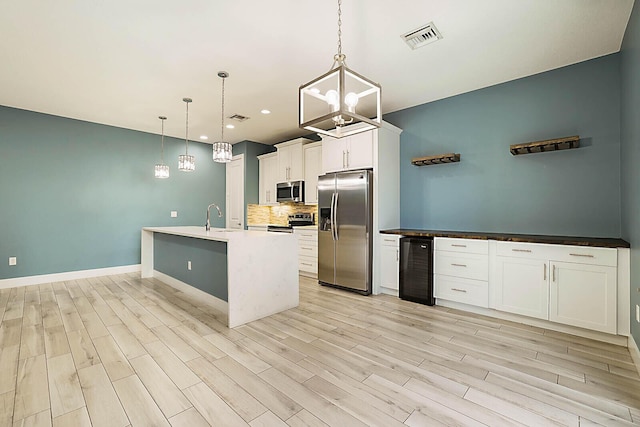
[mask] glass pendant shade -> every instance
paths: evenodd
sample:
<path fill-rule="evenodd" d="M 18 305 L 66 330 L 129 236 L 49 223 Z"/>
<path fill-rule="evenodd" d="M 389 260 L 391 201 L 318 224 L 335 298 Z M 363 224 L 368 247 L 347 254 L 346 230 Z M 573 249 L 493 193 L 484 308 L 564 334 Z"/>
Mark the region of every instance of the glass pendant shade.
<path fill-rule="evenodd" d="M 186 125 L 185 148 L 185 154 L 179 155 L 178 160 L 178 169 L 181 171 L 190 172 L 195 170 L 195 157 L 188 154 L 188 122 L 189 112 L 188 107 L 192 100 L 191 98 L 183 98 L 183 102 L 185 102 L 186 106 Z"/>
<path fill-rule="evenodd" d="M 178 160 L 178 169 L 182 171 L 189 172 L 194 171 L 195 169 L 195 158 L 193 155 L 183 154 L 184 155 L 179 155 Z"/>
<path fill-rule="evenodd" d="M 213 144 L 213 152 L 212 157 L 215 162 L 224 163 L 231 162 L 232 158 L 232 144 L 228 142 L 224 142 L 224 128 L 225 94 L 225 79 L 229 77 L 229 73 L 225 71 L 219 71 L 218 76 L 222 79 L 221 104 L 221 137 L 220 141 Z"/>
<path fill-rule="evenodd" d="M 156 164 L 155 167 L 155 178 L 164 179 L 169 178 L 170 175 L 169 166 L 165 164 Z"/>
<path fill-rule="evenodd" d="M 154 177 L 160 179 L 164 179 L 169 178 L 170 173 L 168 165 L 164 164 L 164 121 L 168 118 L 164 116 L 157 117 L 160 119 L 162 124 L 161 149 L 161 163 L 155 165 L 154 173 Z"/>
<path fill-rule="evenodd" d="M 213 161 L 224 163 L 232 161 L 232 144 L 227 142 L 215 142 L 213 145 Z"/>

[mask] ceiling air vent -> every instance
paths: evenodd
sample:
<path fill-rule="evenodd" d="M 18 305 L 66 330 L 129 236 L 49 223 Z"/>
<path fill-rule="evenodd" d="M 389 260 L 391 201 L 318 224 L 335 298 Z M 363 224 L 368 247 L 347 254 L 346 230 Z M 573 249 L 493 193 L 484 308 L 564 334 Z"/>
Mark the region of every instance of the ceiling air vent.
<path fill-rule="evenodd" d="M 434 42 L 442 38 L 442 36 L 433 23 L 431 22 L 427 24 L 405 34 L 401 36 L 410 48 L 414 50 L 418 48 Z"/>
<path fill-rule="evenodd" d="M 235 120 L 241 122 L 245 121 L 249 119 L 249 117 L 238 114 L 233 114 L 227 117 L 230 119 Z"/>

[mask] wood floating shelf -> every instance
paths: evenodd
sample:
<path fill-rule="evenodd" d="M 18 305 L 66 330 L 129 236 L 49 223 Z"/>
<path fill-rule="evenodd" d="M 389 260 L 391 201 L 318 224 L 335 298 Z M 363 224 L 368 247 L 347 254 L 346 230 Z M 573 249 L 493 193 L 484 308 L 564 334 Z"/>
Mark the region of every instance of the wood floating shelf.
<path fill-rule="evenodd" d="M 414 158 L 411 161 L 412 165 L 421 166 L 439 164 L 449 163 L 460 162 L 460 153 L 449 153 L 445 154 Z"/>
<path fill-rule="evenodd" d="M 577 148 L 579 147 L 579 136 L 571 136 L 562 138 L 518 144 L 510 145 L 510 151 L 512 155 L 517 155 L 553 151 Z"/>

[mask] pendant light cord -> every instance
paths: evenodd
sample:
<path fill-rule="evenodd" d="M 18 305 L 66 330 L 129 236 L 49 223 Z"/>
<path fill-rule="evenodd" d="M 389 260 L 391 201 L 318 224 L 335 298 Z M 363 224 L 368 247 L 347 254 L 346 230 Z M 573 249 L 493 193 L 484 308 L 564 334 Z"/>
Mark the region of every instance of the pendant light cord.
<path fill-rule="evenodd" d="M 188 109 L 189 101 L 185 101 L 186 103 L 186 137 L 185 135 L 186 149 L 185 154 L 188 155 L 188 124 L 189 114 Z"/>
<path fill-rule="evenodd" d="M 162 127 L 161 146 L 161 161 L 163 165 L 164 163 L 164 122 L 165 118 L 161 118 Z"/>
<path fill-rule="evenodd" d="M 224 127 L 225 99 L 225 77 L 222 77 L 222 100 L 221 121 L 221 142 L 224 142 Z"/>

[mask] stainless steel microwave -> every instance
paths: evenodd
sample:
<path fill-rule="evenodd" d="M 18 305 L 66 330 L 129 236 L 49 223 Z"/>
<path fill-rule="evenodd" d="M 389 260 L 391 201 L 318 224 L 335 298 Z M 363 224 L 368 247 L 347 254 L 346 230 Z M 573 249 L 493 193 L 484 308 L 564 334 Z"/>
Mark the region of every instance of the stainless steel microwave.
<path fill-rule="evenodd" d="M 276 198 L 277 202 L 304 202 L 304 180 L 298 181 L 282 182 L 277 184 L 277 196 Z"/>

